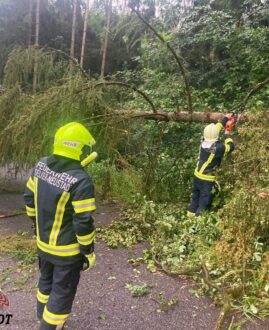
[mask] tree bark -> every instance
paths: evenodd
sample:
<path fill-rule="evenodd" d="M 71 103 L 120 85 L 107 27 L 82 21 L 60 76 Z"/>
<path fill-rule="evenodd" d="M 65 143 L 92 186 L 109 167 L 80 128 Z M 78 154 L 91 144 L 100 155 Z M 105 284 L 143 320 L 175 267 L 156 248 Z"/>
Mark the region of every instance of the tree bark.
<path fill-rule="evenodd" d="M 37 59 L 38 53 L 37 55 L 39 44 L 39 39 L 40 21 L 40 1 L 42 0 L 37 0 L 36 3 L 36 15 L 35 34 L 35 45 L 34 43 L 35 49 L 34 65 L 33 80 L 33 93 L 35 93 L 37 88 L 37 80 L 38 62 L 38 57 Z"/>
<path fill-rule="evenodd" d="M 109 30 L 111 17 L 112 5 L 112 0 L 107 0 L 106 5 L 106 18 L 105 35 L 103 49 L 102 59 L 101 68 L 100 78 L 103 79 L 105 74 L 106 57 L 107 53 L 108 43 Z"/>
<path fill-rule="evenodd" d="M 76 25 L 77 7 L 77 0 L 73 0 L 73 11 L 72 28 L 71 42 L 70 51 L 70 56 L 71 58 L 75 58 L 75 43 Z M 70 61 L 70 65 L 74 64 L 72 63 L 74 62 Z"/>
<path fill-rule="evenodd" d="M 86 0 L 86 6 L 84 20 L 84 25 L 83 32 L 82 43 L 81 52 L 80 65 L 83 70 L 84 59 L 85 49 L 86 42 L 87 30 L 88 21 L 89 11 L 89 1 L 91 0 Z"/>
<path fill-rule="evenodd" d="M 29 23 L 28 38 L 28 46 L 31 46 L 32 42 L 32 14 L 33 4 L 33 0 L 29 0 Z"/>
<path fill-rule="evenodd" d="M 134 118 L 159 121 L 166 121 L 185 122 L 208 123 L 215 123 L 219 121 L 224 115 L 223 113 L 215 112 L 196 112 L 190 113 L 186 111 L 178 112 L 159 112 L 155 113 L 151 112 L 137 111 L 125 110 L 119 109 L 121 110 L 113 110 L 113 114 L 119 116 L 124 116 L 128 118 Z M 246 114 L 239 114 L 238 116 L 237 123 L 242 123 L 248 121 L 248 118 Z M 269 111 L 265 111 L 265 115 L 269 117 Z"/>

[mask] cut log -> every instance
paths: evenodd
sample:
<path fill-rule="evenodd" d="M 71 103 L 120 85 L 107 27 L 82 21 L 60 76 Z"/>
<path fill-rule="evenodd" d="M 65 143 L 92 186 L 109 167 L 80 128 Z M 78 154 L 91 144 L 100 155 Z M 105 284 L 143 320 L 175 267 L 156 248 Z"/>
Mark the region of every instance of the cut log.
<path fill-rule="evenodd" d="M 219 121 L 224 115 L 224 113 L 216 112 L 196 112 L 190 113 L 186 111 L 178 112 L 155 112 L 157 113 L 150 112 L 125 110 L 121 110 L 117 109 L 118 110 L 113 110 L 113 114 L 121 116 L 124 116 L 128 118 L 138 118 L 150 120 L 161 121 L 167 121 L 186 122 L 209 123 L 215 123 Z M 247 114 L 238 114 L 238 123 L 242 123 L 248 120 Z M 269 117 L 269 110 L 264 113 Z"/>

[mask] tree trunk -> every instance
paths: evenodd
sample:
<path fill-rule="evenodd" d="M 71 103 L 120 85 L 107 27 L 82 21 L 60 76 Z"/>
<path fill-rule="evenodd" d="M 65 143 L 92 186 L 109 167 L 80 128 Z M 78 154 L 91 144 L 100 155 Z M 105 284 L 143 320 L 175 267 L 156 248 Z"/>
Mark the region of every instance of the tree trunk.
<path fill-rule="evenodd" d="M 110 23 L 112 7 L 112 0 L 107 0 L 106 5 L 106 18 L 105 35 L 103 49 L 102 60 L 100 78 L 102 79 L 104 78 L 105 72 L 106 59 L 108 44 L 108 39 Z"/>
<path fill-rule="evenodd" d="M 29 23 L 28 38 L 28 46 L 31 46 L 32 42 L 32 14 L 33 4 L 33 0 L 29 0 Z"/>
<path fill-rule="evenodd" d="M 71 42 L 70 53 L 70 57 L 74 59 L 75 57 L 75 43 L 76 25 L 77 7 L 77 0 L 73 0 L 73 12 L 72 29 Z M 74 62 L 70 61 L 70 65 L 74 64 L 72 63 Z"/>
<path fill-rule="evenodd" d="M 86 0 L 86 7 L 84 19 L 84 25 L 83 32 L 82 43 L 81 52 L 80 65 L 83 70 L 84 57 L 85 49 L 86 40 L 87 30 L 88 21 L 89 9 L 89 1 L 91 0 Z"/>
<path fill-rule="evenodd" d="M 37 55 L 39 44 L 39 38 L 40 20 L 40 1 L 42 0 L 37 0 L 36 3 L 36 15 L 35 34 L 35 45 L 34 43 L 35 49 L 34 67 L 33 80 L 33 93 L 35 93 L 37 88 L 37 79 L 38 61 L 38 57 L 37 59 L 38 53 Z"/>
<path fill-rule="evenodd" d="M 156 112 L 158 113 L 140 111 L 122 110 L 113 110 L 113 114 L 120 116 L 124 116 L 128 118 L 138 118 L 150 120 L 161 121 L 168 121 L 185 122 L 208 123 L 215 123 L 219 121 L 224 115 L 223 113 L 215 112 L 196 112 L 190 113 L 185 111 L 179 112 Z M 237 123 L 242 123 L 248 121 L 247 114 L 239 114 L 238 116 Z M 269 117 L 269 111 L 265 111 L 265 116 Z"/>

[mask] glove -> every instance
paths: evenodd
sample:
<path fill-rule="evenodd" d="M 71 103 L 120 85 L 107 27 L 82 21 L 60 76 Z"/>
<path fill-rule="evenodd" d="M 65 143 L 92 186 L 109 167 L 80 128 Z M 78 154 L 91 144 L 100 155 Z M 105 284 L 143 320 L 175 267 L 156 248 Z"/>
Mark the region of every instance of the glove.
<path fill-rule="evenodd" d="M 88 271 L 94 267 L 96 261 L 96 257 L 94 252 L 90 253 L 92 254 L 84 255 L 83 270 L 84 271 Z"/>
<path fill-rule="evenodd" d="M 227 123 L 233 116 L 233 114 L 229 114 L 231 113 L 227 114 L 221 119 L 221 123 L 224 128 L 225 128 L 225 127 Z"/>

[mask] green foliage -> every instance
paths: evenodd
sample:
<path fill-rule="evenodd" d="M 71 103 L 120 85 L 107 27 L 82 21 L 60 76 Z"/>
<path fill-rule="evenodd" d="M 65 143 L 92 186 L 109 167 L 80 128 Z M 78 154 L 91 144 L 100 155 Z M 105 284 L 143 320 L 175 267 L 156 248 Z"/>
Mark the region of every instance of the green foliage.
<path fill-rule="evenodd" d="M 29 14 L 28 16 L 29 0 L 0 0 L 0 46 L 1 50 L 0 55 L 0 78 L 2 81 L 3 71 L 4 67 L 7 60 L 8 55 L 12 50 L 15 45 L 23 44 L 26 45 L 29 34 Z"/>
<path fill-rule="evenodd" d="M 9 254 L 15 257 L 23 264 L 28 265 L 32 264 L 36 261 L 37 257 L 36 252 L 36 243 L 34 239 L 29 239 L 29 237 L 27 237 L 26 233 L 23 232 L 12 235 L 4 236 L 1 239 L 0 249 L 0 253 L 7 254 Z"/>
<path fill-rule="evenodd" d="M 113 221 L 113 222 L 110 226 L 106 227 L 97 228 L 98 236 L 104 240 L 110 248 L 126 247 L 130 247 L 139 242 L 141 242 L 146 238 L 141 231 L 141 228 L 139 224 L 133 224 L 129 222 L 126 223 L 124 222 Z"/>
<path fill-rule="evenodd" d="M 9 54 L 13 49 L 19 46 L 29 46 L 34 44 L 35 28 L 35 1 L 33 1 L 32 11 L 30 14 L 29 0 L 0 0 L 0 46 L 1 50 L 0 55 L 0 81 L 2 81 L 3 75 L 3 70 Z M 41 1 L 40 12 L 40 35 L 39 42 L 41 47 L 46 46 L 58 49 L 68 54 L 70 50 L 72 21 L 72 0 L 59 0 L 55 1 Z M 92 2 L 90 8 L 85 50 L 84 67 L 86 71 L 91 72 L 91 76 L 99 76 L 101 63 L 100 56 L 103 45 L 103 38 L 105 18 L 105 1 Z M 134 64 L 130 58 L 137 55 L 139 51 L 137 46 L 131 50 L 126 48 L 122 38 L 125 33 L 115 36 L 114 32 L 109 41 L 106 67 L 107 73 L 114 72 L 118 70 L 122 70 L 124 66 L 134 67 Z M 83 25 L 83 14 L 86 2 L 78 1 L 77 20 L 75 54 L 75 58 L 80 59 Z M 111 21 L 111 31 L 117 25 L 123 15 L 121 10 L 114 6 Z M 56 56 L 54 64 L 61 66 L 62 56 Z M 28 64 L 30 59 L 27 59 Z"/>
<path fill-rule="evenodd" d="M 147 295 L 150 291 L 151 287 L 150 286 L 146 284 L 138 285 L 126 284 L 126 286 L 125 287 L 131 292 L 133 297 L 141 297 Z"/>
<path fill-rule="evenodd" d="M 141 189 L 142 185 L 142 175 L 131 166 L 130 165 L 126 168 L 121 169 L 117 168 L 115 164 L 111 165 L 108 160 L 102 160 L 94 163 L 90 166 L 89 171 L 94 180 L 97 189 L 103 198 L 111 197 L 112 196 L 116 197 L 118 201 L 124 203 L 125 205 L 129 205 L 133 203 L 133 196 Z"/>
<path fill-rule="evenodd" d="M 55 61 L 56 53 L 45 51 L 41 49 L 36 49 L 32 47 L 25 49 L 21 47 L 16 47 L 9 55 L 5 66 L 4 73 L 4 79 L 3 84 L 8 88 L 12 88 L 14 85 L 19 84 L 23 90 L 28 91 L 32 90 L 33 71 L 35 60 L 37 61 L 37 85 L 39 90 L 45 89 L 51 86 L 54 82 L 63 77 L 65 72 L 67 72 L 68 65 L 68 61 Z"/>
<path fill-rule="evenodd" d="M 194 109 L 198 110 L 207 108 L 215 110 L 231 107 L 243 98 L 245 94 L 259 82 L 265 80 L 268 76 L 268 34 L 269 17 L 268 3 L 241 1 L 235 6 L 227 2 L 227 6 L 219 2 L 199 1 L 191 8 L 184 13 L 166 4 L 160 17 L 151 22 L 156 29 L 169 36 L 169 42 L 177 53 L 185 58 L 183 62 L 188 74 L 193 94 Z M 148 35 L 142 39 L 141 50 L 141 55 L 135 59 L 139 62 L 139 70 L 136 75 L 140 80 L 141 88 L 148 92 L 158 102 L 158 106 L 168 109 L 185 108 L 184 89 L 179 68 L 164 45 L 157 41 L 155 36 Z M 268 107 L 268 90 L 264 89 L 258 98 L 263 102 L 264 108 Z M 254 96 L 253 101 L 257 101 Z M 175 6 L 179 6 L 178 2 Z"/>
<path fill-rule="evenodd" d="M 157 295 L 152 295 L 152 299 L 156 301 L 159 305 L 159 309 L 158 307 L 157 312 L 166 312 L 171 309 L 174 305 L 178 303 L 179 299 L 176 298 L 172 299 L 169 300 L 165 299 L 164 294 L 165 293 L 161 292 Z"/>
<path fill-rule="evenodd" d="M 122 247 L 130 247 L 138 243 L 148 239 L 148 235 L 152 230 L 151 226 L 157 216 L 154 203 L 150 201 L 146 201 L 145 197 L 138 194 L 133 201 L 133 207 L 123 212 L 121 218 L 118 220 L 114 220 L 111 225 L 106 227 L 102 227 L 97 229 L 100 237 L 105 240 L 108 245 L 113 248 Z M 138 209 L 138 205 L 140 206 Z"/>
<path fill-rule="evenodd" d="M 169 202 L 182 200 L 187 201 L 189 198 L 194 167 L 196 163 L 199 150 L 199 142 L 201 135 L 201 125 L 195 125 L 172 123 L 158 123 L 126 122 L 121 125 L 117 124 L 116 129 L 112 120 L 105 134 L 98 143 L 102 152 L 98 161 L 91 165 L 89 170 L 94 179 L 99 191 L 105 197 L 110 194 L 126 205 L 133 205 L 133 199 L 137 193 L 148 196 L 149 199 L 162 202 L 169 201 Z M 110 159 L 104 159 L 109 151 Z M 102 150 L 104 145 L 105 151 Z"/>
<path fill-rule="evenodd" d="M 53 138 L 56 131 L 62 125 L 71 121 L 78 121 L 83 123 L 90 128 L 94 136 L 98 137 L 98 131 L 92 123 L 92 118 L 99 110 L 99 113 L 105 111 L 106 105 L 99 93 L 95 91 L 91 85 L 86 85 L 84 80 L 80 76 L 75 76 L 71 78 L 67 78 L 63 84 L 59 86 L 54 86 L 48 89 L 46 93 L 40 93 L 33 96 L 23 94 L 20 87 L 16 85 L 5 93 L 0 96 L 0 118 L 2 119 L 0 125 L 1 130 L 0 139 L 1 153 L 0 162 L 4 163 L 12 161 L 18 164 L 22 167 L 34 164 L 39 157 L 52 153 Z M 7 135 L 9 143 L 6 142 Z"/>
<path fill-rule="evenodd" d="M 197 218 L 193 219 L 186 218 L 186 204 L 183 200 L 176 204 L 167 204 L 150 201 L 140 195 L 134 201 L 133 207 L 125 212 L 122 218 L 107 228 L 102 228 L 102 236 L 112 247 L 123 246 L 128 247 L 145 239 L 151 245 L 144 251 L 143 260 L 148 263 L 148 268 L 155 272 L 158 267 L 173 274 L 188 273 L 199 270 L 202 265 L 206 265 L 212 283 L 220 288 L 230 290 L 233 308 L 241 309 L 246 315 L 258 315 L 264 317 L 268 315 L 269 307 L 268 269 L 269 261 L 268 249 L 269 241 L 267 233 L 269 214 L 269 200 L 260 200 L 256 194 L 264 188 L 269 187 L 268 176 L 268 142 L 266 138 L 268 123 L 268 117 L 256 114 L 250 117 L 250 121 L 239 128 L 236 140 L 236 150 L 231 160 L 223 163 L 223 169 L 217 174 L 224 188 L 223 193 L 224 200 L 215 204 L 215 212 L 209 211 Z M 223 297 L 220 292 L 202 283 L 205 291 L 209 293 L 221 304 Z M 134 263 L 142 262 L 141 258 L 130 261 Z M 196 274 L 195 279 L 201 281 L 201 277 Z"/>

